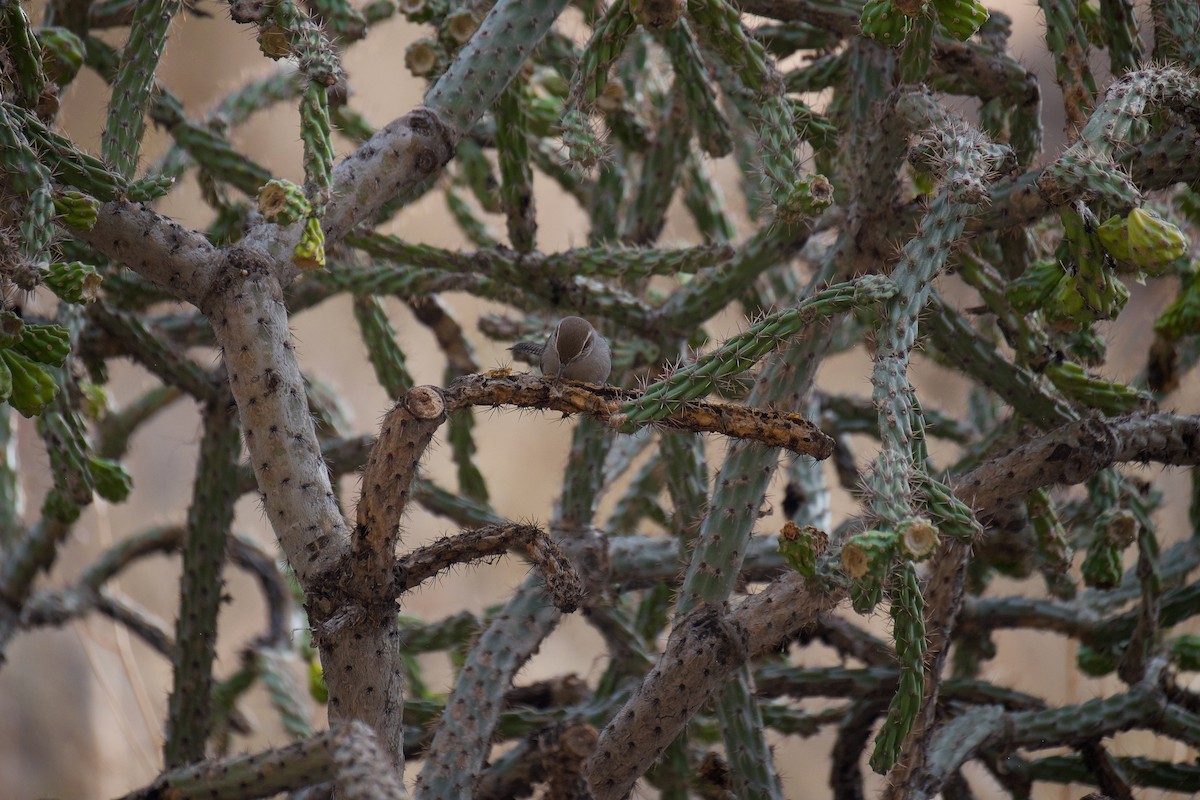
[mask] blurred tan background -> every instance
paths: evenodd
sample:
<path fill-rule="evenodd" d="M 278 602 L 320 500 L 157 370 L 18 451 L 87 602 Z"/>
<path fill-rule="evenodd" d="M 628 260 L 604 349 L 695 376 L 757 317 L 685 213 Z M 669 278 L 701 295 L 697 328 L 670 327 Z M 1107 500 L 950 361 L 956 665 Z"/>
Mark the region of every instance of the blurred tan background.
<path fill-rule="evenodd" d="M 57 797 L 90 800 L 114 797 L 151 781 L 159 769 L 170 665 L 106 619 L 95 615 L 59 630 L 38 630 L 15 638 L 0 676 L 0 796 L 11 798 Z M 127 465 L 136 483 L 131 502 L 115 507 L 100 502 L 85 514 L 47 583 L 69 582 L 99 552 L 126 535 L 153 525 L 184 520 L 200 432 L 196 410 L 185 400 L 149 424 L 135 439 Z M 514 519 L 549 520 L 574 423 L 550 415 L 499 410 L 478 415 L 479 458 L 497 512 Z M 222 4 L 203 2 L 212 19 L 190 16 L 176 20 L 160 76 L 198 116 L 243 82 L 276 67 L 258 53 L 252 29 L 231 23 Z M 357 431 L 371 433 L 390 401 L 376 384 L 347 303 L 339 299 L 294 317 L 297 348 L 305 368 L 335 386 L 352 410 Z M 351 104 L 378 127 L 420 102 L 424 86 L 409 75 L 403 63 L 405 45 L 428 30 L 399 20 L 377 26 L 344 60 L 354 91 Z M 1080 679 L 1074 668 L 1074 645 L 1057 636 L 1023 634 L 998 636 L 1001 656 L 987 665 L 989 678 L 1063 703 L 1113 692 L 1116 683 Z M 494 565 L 456 572 L 404 598 L 404 613 L 434 619 L 464 608 L 477 611 L 503 599 L 526 576 L 525 566 L 510 559 Z M 302 181 L 301 150 L 295 111 L 282 105 L 238 131 L 234 142 L 277 175 Z M 518 678 L 527 681 L 571 671 L 594 680 L 604 668 L 599 639 L 578 616 L 568 617 Z M 217 672 L 222 677 L 236 668 L 240 647 L 261 630 L 262 607 L 257 590 L 246 575 L 231 567 L 226 573 L 229 604 L 220 621 Z M 1111 330 L 1112 374 L 1120 380 L 1138 372 L 1150 340 L 1150 322 L 1168 295 L 1134 288 L 1136 298 Z M 779 763 L 791 798 L 826 798 L 829 738 L 779 740 Z M 178 559 L 149 559 L 123 575 L 115 587 L 171 624 L 177 602 Z M 586 242 L 584 215 L 544 180 L 538 186 L 539 248 L 550 252 Z M 73 139 L 96 152 L 108 93 L 96 77 L 86 72 L 69 91 L 60 120 Z M 431 336 L 397 300 L 387 302 L 418 383 L 440 383 L 442 368 Z M 453 247 L 461 244 L 437 194 L 400 214 L 394 233 L 416 241 Z M 1026 65 L 1039 66 L 1047 109 L 1058 107 L 1057 90 L 1040 44 L 1038 13 L 1031 3 L 1005 9 L 1015 18 L 1014 52 Z M 918 358 L 916 382 L 925 406 L 959 414 L 965 402 L 964 383 Z M 826 390 L 869 396 L 869 357 L 860 352 L 834 358 L 821 371 L 818 384 Z M 473 320 L 496 307 L 459 295 L 449 295 L 485 369 L 509 363 L 503 346 L 478 335 Z M 35 434 L 27 423 L 21 430 L 20 452 L 29 508 L 34 509 L 50 482 Z M 236 746 L 248 750 L 287 740 L 263 696 L 246 705 L 259 732 Z M 203 227 L 209 220 L 192 182 L 163 204 L 163 210 L 189 226 Z M 154 378 L 127 363 L 113 363 L 114 399 L 119 406 L 154 385 Z M 1186 493 L 1184 475 L 1161 476 L 1175 503 L 1160 527 L 1171 538 L 1185 535 Z M 243 498 L 235 526 L 279 554 L 256 498 Z M 414 546 L 455 531 L 451 523 L 417 511 L 406 522 L 405 546 Z M 1196 756 L 1169 745 L 1153 746 L 1146 737 L 1128 735 L 1112 749 L 1119 754 L 1148 753 L 1177 760 Z M 447 449 L 435 444 L 425 467 L 442 485 L 455 486 Z M 1195 376 L 1169 400 L 1188 413 L 1200 410 Z M 677 213 L 662 242 L 679 246 L 695 240 Z M 448 689 L 446 663 L 432 658 L 426 664 L 433 688 Z M 1075 798 L 1086 792 L 1080 787 L 1042 787 L 1038 798 Z M 766 504 L 777 510 L 760 524 L 763 531 L 777 528 L 781 487 L 776 483 Z M 1057 153 L 1062 118 L 1047 119 L 1047 152 Z M 742 320 L 729 313 L 710 332 L 721 337 L 737 330 Z M 818 649 L 799 654 L 806 665 L 832 663 L 832 653 Z M 977 769 L 971 777 L 981 798 L 1000 795 Z M 144 156 L 154 158 L 165 149 L 164 136 L 153 129 Z M 873 443 L 856 439 L 856 456 L 863 465 L 874 455 Z M 725 443 L 709 441 L 710 470 L 719 467 Z M 835 490 L 835 519 L 852 509 L 846 494 Z M 349 505 L 357 493 L 355 478 L 340 486 Z M 886 614 L 877 614 L 870 624 L 885 633 Z M 1020 591 L 1041 593 L 1040 580 L 1030 580 Z M 940 464 L 950 461 L 950 452 L 934 450 Z M 314 722 L 324 724 L 323 709 L 313 707 Z"/>

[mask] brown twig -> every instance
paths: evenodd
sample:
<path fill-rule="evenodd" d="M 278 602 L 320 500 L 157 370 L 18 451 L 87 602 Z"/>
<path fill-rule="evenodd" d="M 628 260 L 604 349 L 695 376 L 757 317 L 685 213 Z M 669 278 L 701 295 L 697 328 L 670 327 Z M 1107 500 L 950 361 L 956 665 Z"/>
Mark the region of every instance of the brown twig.
<path fill-rule="evenodd" d="M 564 381 L 553 387 L 551 382 L 529 374 L 513 374 L 504 369 L 486 373 L 467 375 L 454 382 L 445 392 L 447 409 L 452 411 L 462 407 L 508 405 L 557 411 L 567 414 L 584 413 L 620 430 L 624 423 L 621 407 L 640 398 L 640 392 L 609 386 L 600 386 Z M 719 433 L 735 438 L 751 440 L 772 447 L 778 447 L 818 459 L 828 458 L 833 453 L 833 441 L 814 424 L 799 414 L 726 404 L 699 401 L 687 403 L 654 424 L 673 429 Z"/>
<path fill-rule="evenodd" d="M 583 597 L 582 584 L 568 558 L 546 533 L 533 525 L 511 524 L 500 526 L 486 526 L 441 539 L 400 558 L 395 565 L 395 590 L 401 594 L 456 564 L 465 564 L 518 549 L 529 558 L 543 575 L 548 593 L 561 611 L 568 614 L 577 608 Z"/>

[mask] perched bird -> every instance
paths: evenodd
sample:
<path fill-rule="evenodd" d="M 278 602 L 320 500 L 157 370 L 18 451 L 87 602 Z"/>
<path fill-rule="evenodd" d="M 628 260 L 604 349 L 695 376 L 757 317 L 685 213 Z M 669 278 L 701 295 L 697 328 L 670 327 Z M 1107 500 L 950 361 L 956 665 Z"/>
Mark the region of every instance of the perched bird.
<path fill-rule="evenodd" d="M 605 384 L 611 371 L 611 354 L 609 342 L 585 319 L 575 316 L 569 316 L 562 319 L 543 345 L 532 343 L 518 343 L 509 348 L 513 352 L 538 358 L 543 375 L 554 378 L 556 382 L 562 378 L 601 385 Z"/>

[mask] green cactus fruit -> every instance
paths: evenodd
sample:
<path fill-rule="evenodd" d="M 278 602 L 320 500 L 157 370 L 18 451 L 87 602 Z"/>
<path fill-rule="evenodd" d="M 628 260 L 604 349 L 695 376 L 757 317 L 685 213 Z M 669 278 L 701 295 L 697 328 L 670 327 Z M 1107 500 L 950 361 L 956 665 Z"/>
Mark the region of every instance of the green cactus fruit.
<path fill-rule="evenodd" d="M 1106 252 L 1115 259 L 1122 262 L 1131 262 L 1128 242 L 1127 219 L 1118 215 L 1114 215 L 1097 228 L 1097 234 Z"/>
<path fill-rule="evenodd" d="M 396 4 L 398 11 L 403 14 L 410 21 L 420 23 L 429 23 L 435 21 L 447 13 L 447 5 L 446 0 L 399 0 Z"/>
<path fill-rule="evenodd" d="M 1134 209 L 1127 217 L 1127 229 L 1130 261 L 1150 274 L 1158 274 L 1162 268 L 1182 255 L 1188 250 L 1190 243 L 1186 235 L 1175 225 L 1152 211 L 1144 209 Z"/>
<path fill-rule="evenodd" d="M 85 304 L 95 300 L 102 282 L 102 277 L 93 266 L 78 261 L 74 262 L 56 262 L 50 264 L 45 275 L 44 282 L 61 301 L 72 304 Z"/>
<path fill-rule="evenodd" d="M 1110 255 L 1119 261 L 1133 266 L 1151 275 L 1161 274 L 1163 268 L 1184 254 L 1190 246 L 1187 236 L 1175 225 L 1152 211 L 1138 208 L 1131 211 L 1126 218 L 1114 216 L 1101 225 L 1097 231 L 1102 244 Z"/>
<path fill-rule="evenodd" d="M 49 26 L 34 31 L 42 52 L 43 66 L 48 78 L 60 87 L 64 87 L 72 81 L 84 63 L 85 55 L 85 47 L 83 41 L 74 33 L 66 28 Z"/>
<path fill-rule="evenodd" d="M 469 41 L 479 27 L 481 20 L 472 10 L 465 8 L 448 14 L 445 18 L 441 30 L 444 36 L 451 42 L 460 46 Z"/>
<path fill-rule="evenodd" d="M 428 38 L 421 38 L 411 43 L 405 51 L 405 65 L 414 77 L 430 77 L 442 71 L 442 66 L 447 62 L 447 54 L 441 45 L 436 39 Z"/>
<path fill-rule="evenodd" d="M 860 28 L 864 35 L 884 45 L 895 47 L 903 43 L 912 25 L 912 19 L 899 11 L 891 0 L 869 0 L 864 7 L 860 19 Z"/>
<path fill-rule="evenodd" d="M 1122 574 L 1121 549 L 1106 542 L 1100 542 L 1090 549 L 1082 564 L 1082 574 L 1086 585 L 1092 588 L 1105 589 L 1111 589 L 1119 584 Z"/>
<path fill-rule="evenodd" d="M 868 530 L 852 536 L 843 546 L 841 553 L 842 570 L 850 578 L 857 579 L 869 576 L 881 580 L 886 573 L 895 552 L 896 538 L 892 533 L 878 530 Z"/>
<path fill-rule="evenodd" d="M 124 502 L 128 497 L 132 488 L 132 479 L 118 461 L 93 455 L 89 455 L 87 460 L 89 469 L 93 477 L 95 490 L 98 495 L 109 502 L 118 503 Z"/>
<path fill-rule="evenodd" d="M 311 214 L 311 206 L 300 186 L 288 180 L 274 179 L 263 185 L 259 190 L 257 198 L 257 208 L 269 222 L 281 225 L 290 225 Z"/>
<path fill-rule="evenodd" d="M 19 342 L 13 348 L 36 362 L 57 367 L 63 364 L 70 350 L 69 332 L 65 328 L 55 325 L 26 324 Z"/>
<path fill-rule="evenodd" d="M 1032 262 L 1022 275 L 1010 284 L 1006 290 L 1006 295 L 1013 309 L 1022 314 L 1027 314 L 1045 307 L 1061 283 L 1070 278 L 1055 259 L 1040 259 Z"/>
<path fill-rule="evenodd" d="M 788 521 L 779 534 L 779 548 L 782 555 L 795 570 L 806 577 L 811 577 L 815 575 L 817 559 L 823 554 L 828 545 L 828 536 L 821 530 L 812 526 L 799 527 L 793 521 Z"/>
<path fill-rule="evenodd" d="M 294 249 L 292 260 L 295 265 L 304 271 L 313 271 L 323 268 L 325 264 L 324 234 L 318 218 L 314 217 L 308 217 L 305 222 L 304 230 L 300 241 Z"/>
<path fill-rule="evenodd" d="M 797 222 L 815 215 L 829 206 L 834 198 L 834 191 L 832 186 L 824 176 L 819 174 L 805 176 L 794 185 L 776 211 L 778 218 L 787 223 Z"/>
<path fill-rule="evenodd" d="M 4 360 L 11 373 L 11 391 L 7 399 L 11 406 L 27 418 L 39 415 L 57 394 L 58 386 L 46 367 L 34 362 L 24 355 L 13 350 L 0 350 L 0 359 Z"/>
<path fill-rule="evenodd" d="M 974 0 L 932 0 L 932 4 L 937 12 L 939 23 L 951 36 L 960 41 L 967 41 L 989 18 L 989 12 L 979 3 Z"/>
<path fill-rule="evenodd" d="M 84 231 L 89 231 L 93 228 L 98 215 L 100 201 L 82 192 L 70 190 L 68 191 L 55 191 L 53 201 L 59 221 L 75 230 Z"/>

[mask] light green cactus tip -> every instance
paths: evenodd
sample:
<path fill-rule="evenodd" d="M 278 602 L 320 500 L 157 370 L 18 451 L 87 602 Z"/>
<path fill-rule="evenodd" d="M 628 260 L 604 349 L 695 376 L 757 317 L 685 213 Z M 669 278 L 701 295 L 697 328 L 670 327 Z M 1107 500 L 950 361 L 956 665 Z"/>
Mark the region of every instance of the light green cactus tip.
<path fill-rule="evenodd" d="M 257 201 L 258 209 L 269 222 L 281 225 L 290 225 L 311 214 L 311 206 L 301 187 L 293 182 L 282 179 L 274 179 L 263 185 L 258 192 Z"/>
<path fill-rule="evenodd" d="M 884 45 L 893 47 L 901 45 L 907 37 L 912 25 L 912 19 L 900 11 L 891 0 L 869 0 L 864 7 L 860 19 L 860 28 L 864 35 Z"/>
<path fill-rule="evenodd" d="M 44 282 L 62 302 L 78 305 L 86 304 L 95 300 L 102 282 L 102 277 L 92 265 L 77 262 L 52 262 L 45 273 Z"/>
<path fill-rule="evenodd" d="M 313 271 L 323 268 L 326 262 L 325 255 L 325 238 L 318 217 L 307 217 L 300 241 L 294 249 L 292 259 L 293 263 L 303 271 Z"/>
<path fill-rule="evenodd" d="M 967 41 L 989 18 L 989 12 L 977 0 L 932 0 L 932 4 L 937 12 L 939 23 L 951 36 L 960 41 Z"/>
<path fill-rule="evenodd" d="M 779 535 L 779 548 L 782 555 L 797 572 L 806 577 L 814 577 L 818 558 L 824 553 L 828 545 L 828 537 L 825 532 L 812 526 L 801 527 L 789 520 L 784 526 Z"/>

